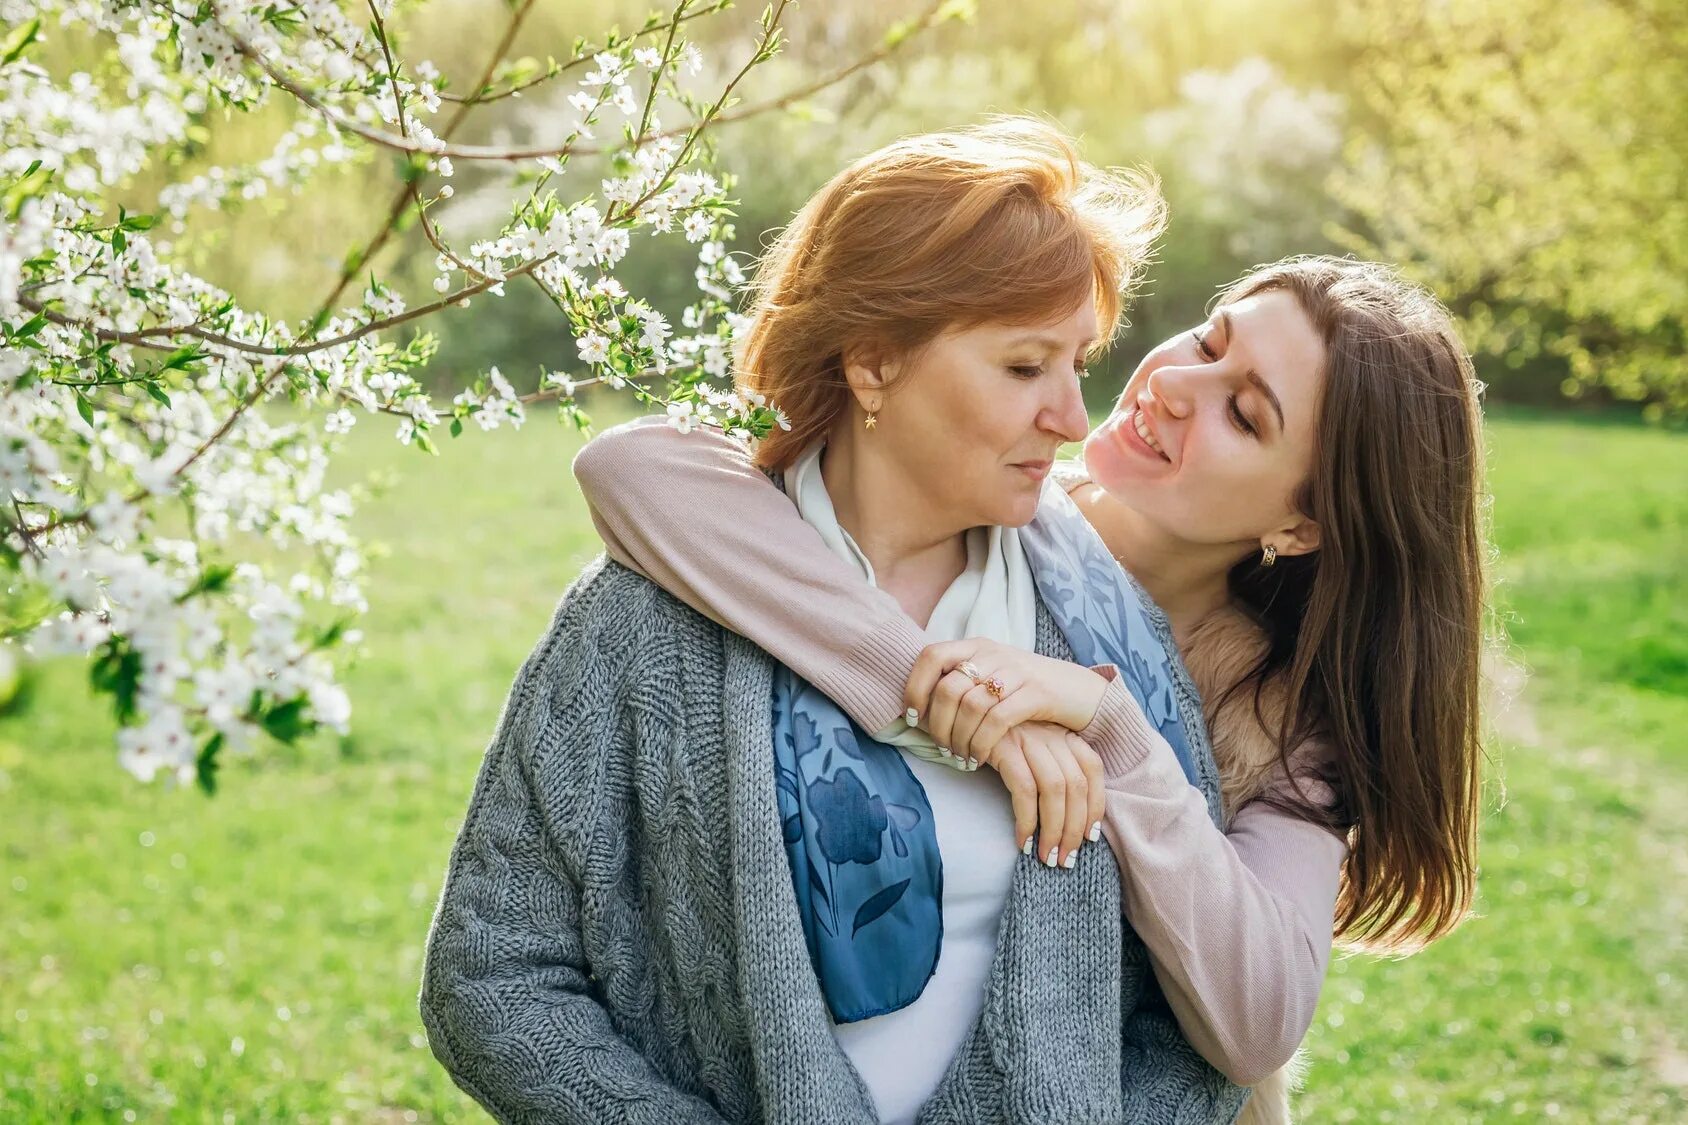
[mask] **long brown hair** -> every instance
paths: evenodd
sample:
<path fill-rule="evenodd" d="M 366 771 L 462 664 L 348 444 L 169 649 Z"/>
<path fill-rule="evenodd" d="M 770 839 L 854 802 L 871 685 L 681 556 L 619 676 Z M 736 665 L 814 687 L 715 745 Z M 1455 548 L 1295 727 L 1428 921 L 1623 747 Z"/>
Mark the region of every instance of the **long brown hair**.
<path fill-rule="evenodd" d="M 1337 906 L 1336 933 L 1347 945 L 1398 951 L 1420 946 L 1449 932 L 1468 914 L 1475 889 L 1482 766 L 1479 671 L 1485 638 L 1486 548 L 1479 383 L 1447 311 L 1432 296 L 1381 265 L 1331 257 L 1299 257 L 1254 270 L 1221 294 L 1222 304 L 1274 289 L 1293 295 L 1323 341 L 1326 367 L 1312 474 L 1298 497 L 1298 507 L 1321 528 L 1319 550 L 1263 567 L 1252 557 L 1231 570 L 1230 592 L 1267 630 L 1269 648 L 1244 684 L 1253 684 L 1259 715 L 1260 689 L 1269 682 L 1288 702 L 1277 738 L 1286 767 L 1293 749 L 1313 739 L 1328 751 L 1325 778 L 1338 796 L 1334 810 L 1291 796 L 1268 798 L 1297 813 L 1348 831 L 1350 847 Z"/>
<path fill-rule="evenodd" d="M 1124 295 L 1139 276 L 1165 221 L 1165 207 L 1152 178 L 1127 171 L 1098 169 L 1081 161 L 1071 140 L 1038 119 L 1005 116 L 971 128 L 909 136 L 858 159 L 819 190 L 763 255 L 754 282 L 753 320 L 737 363 L 740 388 L 766 396 L 789 418 L 790 430 L 775 430 L 757 445 L 757 464 L 785 468 L 847 410 L 850 391 L 842 373 L 845 355 L 860 352 L 887 359 L 907 357 L 946 330 L 990 322 L 1033 323 L 1069 312 L 1089 291 L 1094 301 L 1103 345 L 1118 323 Z"/>

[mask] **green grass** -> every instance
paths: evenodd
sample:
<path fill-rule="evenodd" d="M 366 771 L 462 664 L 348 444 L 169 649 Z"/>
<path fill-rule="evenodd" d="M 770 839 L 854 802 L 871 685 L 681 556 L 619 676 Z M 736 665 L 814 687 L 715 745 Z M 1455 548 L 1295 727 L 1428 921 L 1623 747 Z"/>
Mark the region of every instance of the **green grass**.
<path fill-rule="evenodd" d="M 575 441 L 547 420 L 519 434 L 469 435 L 436 461 L 398 447 L 386 427 L 360 428 L 340 469 L 346 481 L 385 467 L 400 474 L 394 491 L 360 511 L 359 532 L 392 548 L 371 566 L 368 656 L 344 677 L 356 705 L 352 737 L 229 763 L 217 798 L 136 786 L 117 770 L 110 718 L 87 697 L 84 668 L 66 661 L 43 668 L 17 712 L 0 720 L 0 1120 L 458 1121 L 484 1119 L 431 1060 L 414 1007 L 422 940 L 470 784 L 511 678 L 596 541 L 567 469 Z M 1688 1114 L 1688 1038 L 1672 1015 L 1688 1006 L 1686 833 L 1673 814 L 1688 794 L 1688 609 L 1688 439 L 1628 426 L 1503 415 L 1491 425 L 1502 602 L 1531 682 L 1497 752 L 1507 800 L 1492 799 L 1484 838 L 1481 916 L 1432 950 L 1405 961 L 1338 960 L 1308 1047 L 1315 1063 L 1301 1104 L 1309 1120 L 1446 1121 L 1558 1117 L 1570 1121 L 1671 1121 Z"/>

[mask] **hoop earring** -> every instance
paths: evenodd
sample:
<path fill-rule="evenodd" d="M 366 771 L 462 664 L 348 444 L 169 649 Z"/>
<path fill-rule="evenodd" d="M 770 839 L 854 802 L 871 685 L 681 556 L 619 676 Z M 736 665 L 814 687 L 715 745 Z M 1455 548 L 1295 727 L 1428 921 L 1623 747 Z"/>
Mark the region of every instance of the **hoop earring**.
<path fill-rule="evenodd" d="M 1268 544 L 1263 547 L 1260 565 L 1264 568 L 1272 567 L 1276 561 L 1278 552 L 1274 545 Z"/>

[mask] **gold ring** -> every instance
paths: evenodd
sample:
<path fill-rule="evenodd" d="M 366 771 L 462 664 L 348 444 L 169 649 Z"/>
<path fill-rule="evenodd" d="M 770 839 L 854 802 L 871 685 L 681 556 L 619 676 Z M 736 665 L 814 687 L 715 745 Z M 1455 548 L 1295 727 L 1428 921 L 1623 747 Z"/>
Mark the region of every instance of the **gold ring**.
<path fill-rule="evenodd" d="M 966 675 L 976 683 L 980 682 L 982 678 L 982 674 L 979 668 L 970 661 L 964 660 L 956 666 L 956 670 L 961 672 Z"/>
<path fill-rule="evenodd" d="M 1006 686 L 997 676 L 993 675 L 983 682 L 985 689 L 995 698 L 1000 701 L 1004 697 Z"/>

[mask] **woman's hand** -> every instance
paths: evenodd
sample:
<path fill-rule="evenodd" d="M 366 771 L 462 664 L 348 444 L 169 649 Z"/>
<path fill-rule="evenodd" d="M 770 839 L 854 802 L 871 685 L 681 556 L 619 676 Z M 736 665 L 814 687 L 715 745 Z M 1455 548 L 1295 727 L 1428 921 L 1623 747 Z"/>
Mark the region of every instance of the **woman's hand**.
<path fill-rule="evenodd" d="M 1084 741 L 1059 724 L 1032 721 L 1018 726 L 997 742 L 994 753 L 984 762 L 997 770 L 1010 792 L 1016 825 L 1016 843 L 1048 865 L 1071 868 L 1084 841 L 1098 839 L 1104 807 L 1104 786 L 1101 759 Z M 1033 833 L 1041 827 L 1033 850 Z"/>
<path fill-rule="evenodd" d="M 1026 722 L 1045 721 L 1076 732 L 1089 725 L 1109 683 L 1101 674 L 1080 665 L 1039 655 L 981 638 L 928 645 L 918 658 L 905 687 L 905 706 L 915 717 L 909 720 L 929 732 L 940 746 L 965 759 L 987 762 L 1008 731 Z M 1000 698 L 985 685 L 993 676 L 1003 685 Z M 966 664 L 977 670 L 977 680 L 960 666 Z"/>

